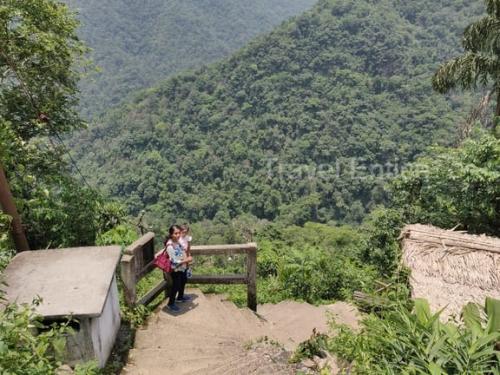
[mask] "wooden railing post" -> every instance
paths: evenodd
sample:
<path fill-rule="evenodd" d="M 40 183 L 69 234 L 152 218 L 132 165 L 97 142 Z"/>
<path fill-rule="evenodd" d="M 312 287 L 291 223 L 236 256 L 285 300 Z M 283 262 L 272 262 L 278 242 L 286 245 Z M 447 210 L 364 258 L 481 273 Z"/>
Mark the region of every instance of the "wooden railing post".
<path fill-rule="evenodd" d="M 134 271 L 137 283 L 142 277 L 153 269 L 153 267 L 151 263 L 154 259 L 155 254 L 154 249 L 154 242 L 155 234 L 152 232 L 148 232 L 135 241 L 124 250 L 124 254 L 134 256 L 134 261 L 135 269 Z"/>
<path fill-rule="evenodd" d="M 247 253 L 247 307 L 256 312 L 257 308 L 257 297 L 256 278 L 257 256 L 257 249 L 256 245 L 253 247 Z"/>
<path fill-rule="evenodd" d="M 135 258 L 133 255 L 123 254 L 121 261 L 121 275 L 122 281 L 124 285 L 124 293 L 125 301 L 128 306 L 133 306 L 136 302 L 136 273 Z"/>

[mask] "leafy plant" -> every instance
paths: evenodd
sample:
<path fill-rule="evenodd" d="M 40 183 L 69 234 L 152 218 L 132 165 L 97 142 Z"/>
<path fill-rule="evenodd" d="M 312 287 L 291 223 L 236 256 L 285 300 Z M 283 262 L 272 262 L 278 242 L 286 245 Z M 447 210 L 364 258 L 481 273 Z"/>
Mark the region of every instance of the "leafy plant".
<path fill-rule="evenodd" d="M 65 336 L 73 331 L 66 325 L 55 325 L 51 327 L 47 327 L 42 323 L 41 318 L 34 313 L 33 306 L 20 306 L 8 303 L 0 313 L 0 373 L 7 375 L 18 375 L 21 368 L 24 375 L 44 375 L 52 373 L 61 363 L 65 348 Z"/>
<path fill-rule="evenodd" d="M 123 248 L 133 243 L 139 237 L 137 233 L 136 229 L 129 225 L 125 224 L 121 224 L 103 233 L 99 234 L 96 240 L 96 245 L 100 246 L 113 245 L 121 245 Z"/>
<path fill-rule="evenodd" d="M 463 325 L 457 325 L 451 322 L 444 323 L 440 319 L 441 311 L 432 314 L 426 300 L 416 298 L 413 310 L 408 310 L 402 306 L 392 311 L 387 311 L 380 317 L 371 315 L 363 320 L 361 332 L 356 333 L 345 327 L 336 327 L 338 335 L 330 340 L 328 348 L 350 363 L 354 374 L 384 373 L 389 374 L 429 374 L 433 375 L 456 374 L 498 374 L 500 370 L 499 365 L 500 353 L 495 346 L 500 338 L 500 331 L 497 326 L 499 317 L 500 301 L 487 298 L 485 309 L 479 309 L 477 305 L 469 304 L 465 306 L 462 315 Z"/>
<path fill-rule="evenodd" d="M 278 270 L 278 277 L 283 288 L 284 294 L 290 298 L 304 299 L 309 302 L 313 302 L 322 300 L 343 299 L 349 298 L 354 290 L 366 290 L 370 288 L 377 274 L 372 268 L 363 265 L 356 260 L 342 255 L 316 248 L 306 247 L 302 248 L 291 248 Z"/>
<path fill-rule="evenodd" d="M 328 336 L 324 334 L 319 333 L 314 329 L 311 337 L 307 340 L 299 344 L 293 355 L 290 359 L 290 363 L 297 363 L 306 358 L 312 358 L 316 356 L 323 358 L 325 354 L 324 352 L 327 348 L 327 342 Z"/>
<path fill-rule="evenodd" d="M 0 74 L 2 81 L 0 88 L 0 160 L 5 170 L 32 249 L 89 245 L 94 243 L 97 233 L 111 229 L 111 224 L 102 217 L 109 212 L 106 205 L 101 203 L 101 195 L 72 177 L 66 161 L 67 154 L 62 138 L 63 134 L 82 126 L 83 122 L 76 111 L 79 68 L 86 65 L 85 56 L 87 49 L 75 34 L 79 23 L 64 4 L 50 0 L 34 0 L 29 2 L 14 0 L 2 2 L 0 9 Z M 7 232 L 2 224 L 0 231 L 2 237 Z"/>
<path fill-rule="evenodd" d="M 98 375 L 102 373 L 98 365 L 97 361 L 90 361 L 85 363 L 76 365 L 74 371 L 74 375 Z"/>
<path fill-rule="evenodd" d="M 364 232 L 361 259 L 367 263 L 376 267 L 380 274 L 390 279 L 400 264 L 400 246 L 397 239 L 403 226 L 403 216 L 399 210 L 380 207 L 370 213 L 367 217 L 361 230 Z"/>
<path fill-rule="evenodd" d="M 474 89 L 479 85 L 488 85 L 493 86 L 493 91 L 497 97 L 495 116 L 500 116 L 500 66 L 498 62 L 500 55 L 500 51 L 498 47 L 500 46 L 500 1 L 496 0 L 485 0 L 487 15 L 480 19 L 468 25 L 463 34 L 462 43 L 465 53 L 461 56 L 455 58 L 440 66 L 433 77 L 433 87 L 439 92 L 445 93 L 458 86 L 464 89 Z"/>
<path fill-rule="evenodd" d="M 0 87 L 0 124 L 9 126 L 21 140 L 27 141 L 41 135 L 55 135 L 81 126 L 82 122 L 75 110 L 74 106 L 77 102 L 77 83 L 79 75 L 74 63 L 85 63 L 81 58 L 87 50 L 76 36 L 77 21 L 64 4 L 48 0 L 34 0 L 27 2 L 16 0 L 3 1 L 0 11 L 0 40 L 2 47 L 0 51 L 0 73 L 3 83 Z"/>

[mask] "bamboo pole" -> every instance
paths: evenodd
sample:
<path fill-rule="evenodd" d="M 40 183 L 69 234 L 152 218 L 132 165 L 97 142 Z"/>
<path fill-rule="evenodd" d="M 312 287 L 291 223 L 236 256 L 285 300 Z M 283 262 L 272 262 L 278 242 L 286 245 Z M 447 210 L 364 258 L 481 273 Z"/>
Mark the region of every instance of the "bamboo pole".
<path fill-rule="evenodd" d="M 16 249 L 18 253 L 22 251 L 30 250 L 28 242 L 26 238 L 19 214 L 18 214 L 12 194 L 6 177 L 4 171 L 3 166 L 0 162 L 0 205 L 4 213 L 12 217 L 11 228 L 12 235 L 15 245 Z"/>
<path fill-rule="evenodd" d="M 469 249 L 500 253 L 500 241 L 493 238 L 482 238 L 478 236 L 459 234 L 449 231 L 445 232 L 427 231 L 421 229 L 409 228 L 406 231 L 405 239 L 413 241 L 427 242 L 439 244 L 444 244 L 450 247 L 469 248 Z"/>

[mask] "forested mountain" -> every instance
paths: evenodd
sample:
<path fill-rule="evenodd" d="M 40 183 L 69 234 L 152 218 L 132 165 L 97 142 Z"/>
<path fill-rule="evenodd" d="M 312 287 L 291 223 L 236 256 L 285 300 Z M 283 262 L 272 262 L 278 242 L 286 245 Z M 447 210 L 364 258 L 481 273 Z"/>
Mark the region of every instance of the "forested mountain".
<path fill-rule="evenodd" d="M 81 82 L 82 97 L 81 108 L 85 114 L 91 115 L 122 101 L 131 90 L 146 88 L 172 74 L 184 69 L 197 67 L 228 55 L 260 33 L 267 32 L 287 18 L 299 14 L 313 5 L 316 0 L 150 0 L 146 1 L 120 0 L 64 0 L 74 10 L 78 11 L 82 25 L 78 34 L 93 50 L 91 56 L 101 73 L 92 73 Z"/>
<path fill-rule="evenodd" d="M 133 214 L 146 207 L 153 215 L 166 221 L 183 218 L 192 221 L 215 218 L 223 220 L 246 212 L 261 218 L 280 219 L 287 223 L 303 223 L 308 220 L 322 221 L 341 220 L 357 222 L 377 203 L 384 200 L 384 184 L 407 162 L 412 160 L 430 144 L 449 144 L 454 141 L 455 129 L 467 108 L 465 95 L 446 98 L 431 91 L 431 77 L 440 62 L 459 52 L 459 39 L 465 25 L 483 11 L 482 1 L 431 0 L 405 1 L 392 0 L 368 1 L 321 0 L 312 10 L 297 18 L 283 24 L 268 35 L 257 39 L 228 59 L 193 72 L 181 74 L 137 96 L 135 100 L 110 112 L 79 137 L 74 147 L 82 168 L 93 183 L 111 195 L 124 198 Z"/>

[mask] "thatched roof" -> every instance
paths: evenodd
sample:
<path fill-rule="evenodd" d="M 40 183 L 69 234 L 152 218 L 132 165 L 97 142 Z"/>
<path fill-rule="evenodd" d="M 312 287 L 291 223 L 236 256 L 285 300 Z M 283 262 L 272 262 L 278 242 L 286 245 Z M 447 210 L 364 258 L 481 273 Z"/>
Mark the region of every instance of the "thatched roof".
<path fill-rule="evenodd" d="M 410 280 L 413 297 L 427 298 L 434 312 L 444 307 L 443 318 L 451 315 L 458 316 L 463 306 L 470 301 L 483 304 L 487 296 L 500 299 L 500 239 L 483 235 L 478 236 L 450 230 L 445 230 L 425 225 L 416 224 L 406 226 L 402 232 L 403 263 L 412 270 Z"/>

